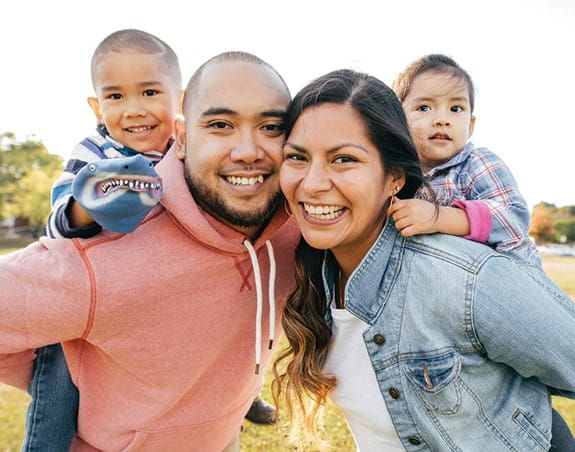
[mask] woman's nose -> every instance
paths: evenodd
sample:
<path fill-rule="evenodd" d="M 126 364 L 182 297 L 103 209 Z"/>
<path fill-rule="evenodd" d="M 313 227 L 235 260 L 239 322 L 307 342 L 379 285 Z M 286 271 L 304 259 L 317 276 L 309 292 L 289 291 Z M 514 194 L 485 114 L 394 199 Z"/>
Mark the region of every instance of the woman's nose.
<path fill-rule="evenodd" d="M 309 194 L 313 194 L 319 192 L 328 190 L 331 186 L 331 180 L 328 174 L 326 169 L 323 165 L 317 164 L 312 163 L 308 169 L 306 174 L 302 183 L 302 188 Z"/>

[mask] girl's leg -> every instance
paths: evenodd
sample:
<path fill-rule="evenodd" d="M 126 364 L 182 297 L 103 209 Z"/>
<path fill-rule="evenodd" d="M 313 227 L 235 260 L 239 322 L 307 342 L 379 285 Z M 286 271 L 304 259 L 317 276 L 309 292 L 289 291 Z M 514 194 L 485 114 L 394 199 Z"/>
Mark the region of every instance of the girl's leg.
<path fill-rule="evenodd" d="M 560 414 L 554 408 L 552 411 L 552 435 L 550 452 L 571 452 L 575 451 L 575 439 L 567 424 Z"/>
<path fill-rule="evenodd" d="M 79 395 L 76 386 L 72 383 L 62 348 L 60 344 L 54 344 L 49 346 L 38 349 L 34 369 L 34 374 L 29 389 L 32 400 L 28 408 L 26 419 L 26 435 L 22 447 L 22 452 L 57 452 L 68 451 L 76 430 Z"/>

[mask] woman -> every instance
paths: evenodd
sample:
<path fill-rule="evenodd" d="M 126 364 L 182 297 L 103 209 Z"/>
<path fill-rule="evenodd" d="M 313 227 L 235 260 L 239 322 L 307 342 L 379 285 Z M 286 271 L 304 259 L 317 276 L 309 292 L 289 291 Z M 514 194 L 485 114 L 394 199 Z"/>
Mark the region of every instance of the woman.
<path fill-rule="evenodd" d="M 282 322 L 290 345 L 276 362 L 275 396 L 286 394 L 290 411 L 302 412 L 305 429 L 314 437 L 318 410 L 329 394 L 342 408 L 361 451 L 392 450 L 477 450 L 544 451 L 550 448 L 551 408 L 549 393 L 575 397 L 575 304 L 537 268 L 519 264 L 485 246 L 456 237 L 438 234 L 402 238 L 386 214 L 393 196 L 411 198 L 422 182 L 418 159 L 400 103 L 388 87 L 374 77 L 344 69 L 326 75 L 309 84 L 294 99 L 286 121 L 287 135 L 280 181 L 290 209 L 304 236 L 297 252 L 297 287 L 288 302 Z"/>

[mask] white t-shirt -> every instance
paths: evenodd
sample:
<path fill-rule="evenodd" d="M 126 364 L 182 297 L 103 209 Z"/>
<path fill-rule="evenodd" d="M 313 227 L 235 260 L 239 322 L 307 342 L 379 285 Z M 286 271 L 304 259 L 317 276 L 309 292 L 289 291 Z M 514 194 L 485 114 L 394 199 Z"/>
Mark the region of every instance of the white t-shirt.
<path fill-rule="evenodd" d="M 332 337 L 323 371 L 337 378 L 337 385 L 330 396 L 334 403 L 341 407 L 358 448 L 362 452 L 392 452 L 405 450 L 402 445 L 396 432 L 377 382 L 362 335 L 369 325 L 356 317 L 345 309 L 337 309 L 331 306 L 332 322 Z"/>

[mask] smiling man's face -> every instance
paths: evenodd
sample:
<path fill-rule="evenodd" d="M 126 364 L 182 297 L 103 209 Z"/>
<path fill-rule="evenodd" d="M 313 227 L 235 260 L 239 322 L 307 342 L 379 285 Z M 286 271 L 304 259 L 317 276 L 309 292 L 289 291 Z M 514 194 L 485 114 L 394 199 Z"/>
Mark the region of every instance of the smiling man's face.
<path fill-rule="evenodd" d="M 281 198 L 279 187 L 279 169 L 282 159 L 282 149 L 285 139 L 283 127 L 284 117 L 289 101 L 289 95 L 283 82 L 273 70 L 265 65 L 235 61 L 213 63 L 204 69 L 195 92 L 185 112 L 186 120 L 184 134 L 181 129 L 178 134 L 178 157 L 184 160 L 186 178 L 191 192 L 198 204 L 216 218 L 251 237 L 255 235 L 274 213 Z"/>

